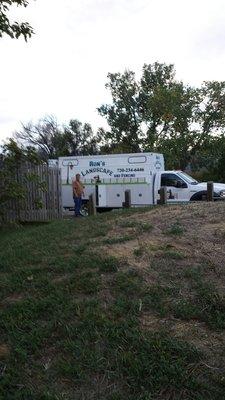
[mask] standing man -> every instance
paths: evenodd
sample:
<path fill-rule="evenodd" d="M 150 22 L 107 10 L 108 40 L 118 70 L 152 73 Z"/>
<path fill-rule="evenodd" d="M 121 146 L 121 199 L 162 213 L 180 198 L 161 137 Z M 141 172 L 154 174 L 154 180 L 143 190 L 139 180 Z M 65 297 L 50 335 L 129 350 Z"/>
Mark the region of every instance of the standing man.
<path fill-rule="evenodd" d="M 82 197 L 84 194 L 84 187 L 83 183 L 80 180 L 80 174 L 76 174 L 76 179 L 72 181 L 73 191 L 73 197 L 75 205 L 75 215 L 76 217 L 80 217 L 81 215 L 80 211 L 81 209 L 82 201 Z"/>

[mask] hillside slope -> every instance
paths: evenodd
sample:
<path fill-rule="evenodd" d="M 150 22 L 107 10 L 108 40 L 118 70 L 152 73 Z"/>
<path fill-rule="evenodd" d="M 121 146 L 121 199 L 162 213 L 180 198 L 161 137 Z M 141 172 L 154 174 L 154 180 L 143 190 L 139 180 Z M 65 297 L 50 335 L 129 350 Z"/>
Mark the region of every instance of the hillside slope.
<path fill-rule="evenodd" d="M 120 211 L 77 220 L 70 219 L 46 224 L 19 227 L 0 231 L 0 399 L 11 400 L 54 400 L 62 399 L 75 400 L 132 400 L 225 399 L 225 265 L 225 203 L 213 204 L 201 203 L 191 205 L 158 207 L 147 210 Z"/>

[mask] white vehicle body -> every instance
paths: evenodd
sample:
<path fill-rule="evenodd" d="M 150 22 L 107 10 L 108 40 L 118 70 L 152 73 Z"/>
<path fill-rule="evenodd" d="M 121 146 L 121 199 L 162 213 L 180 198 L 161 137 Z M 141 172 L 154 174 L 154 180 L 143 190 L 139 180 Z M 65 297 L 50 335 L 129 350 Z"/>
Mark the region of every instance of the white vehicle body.
<path fill-rule="evenodd" d="M 152 153 L 135 153 L 133 154 L 117 154 L 98 156 L 88 156 L 60 157 L 58 160 L 58 165 L 61 170 L 62 182 L 62 203 L 64 208 L 73 208 L 74 204 L 72 192 L 72 182 L 77 173 L 81 175 L 81 180 L 85 187 L 85 193 L 84 200 L 87 201 L 90 194 L 94 194 L 96 198 L 97 207 L 102 208 L 120 208 L 123 204 L 126 190 L 131 190 L 131 202 L 132 206 L 144 206 L 157 204 L 159 197 L 158 192 L 161 186 L 167 186 L 168 202 L 185 202 L 193 200 L 202 200 L 206 195 L 207 187 L 207 183 L 199 183 L 188 175 L 180 171 L 165 171 L 164 166 L 164 159 L 162 154 Z M 214 184 L 214 196 L 218 198 L 225 198 L 225 184 Z"/>

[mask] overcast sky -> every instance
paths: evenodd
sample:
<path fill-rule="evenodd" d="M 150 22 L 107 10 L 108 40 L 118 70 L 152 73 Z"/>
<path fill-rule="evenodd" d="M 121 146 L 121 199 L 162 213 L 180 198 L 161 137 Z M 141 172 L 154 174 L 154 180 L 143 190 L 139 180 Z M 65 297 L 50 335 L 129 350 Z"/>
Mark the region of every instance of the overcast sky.
<path fill-rule="evenodd" d="M 27 43 L 23 40 L 0 39 L 0 72 L 1 76 L 0 95 L 0 141 L 10 136 L 15 129 L 19 129 L 21 122 L 35 121 L 48 114 L 54 114 L 60 122 L 66 122 L 72 118 L 77 118 L 83 122 L 89 122 L 96 128 L 105 124 L 104 119 L 98 115 L 96 108 L 111 99 L 105 88 L 107 72 L 122 72 L 127 68 L 135 71 L 140 75 L 143 64 L 157 61 L 175 64 L 178 79 L 197 86 L 204 80 L 225 80 L 225 0 L 62 0 L 30 0 L 30 5 L 25 9 L 13 11 L 13 15 L 30 22 L 36 33 Z"/>

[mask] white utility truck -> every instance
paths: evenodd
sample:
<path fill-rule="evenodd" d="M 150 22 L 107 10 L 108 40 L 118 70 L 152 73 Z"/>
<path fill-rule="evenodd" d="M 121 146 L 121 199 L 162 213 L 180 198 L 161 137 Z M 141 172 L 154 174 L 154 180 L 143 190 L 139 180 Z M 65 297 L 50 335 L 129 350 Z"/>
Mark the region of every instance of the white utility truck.
<path fill-rule="evenodd" d="M 50 165 L 58 165 L 61 170 L 62 184 L 62 203 L 64 208 L 74 208 L 72 192 L 72 181 L 78 173 L 81 175 L 81 180 L 85 186 L 84 204 L 88 201 L 90 194 L 94 194 L 96 198 L 96 204 L 99 209 L 109 209 L 122 207 L 125 197 L 125 191 L 130 189 L 131 195 L 131 206 L 145 206 L 157 204 L 159 197 L 159 190 L 161 186 L 166 186 L 167 190 L 168 202 L 184 202 L 201 200 L 205 199 L 207 191 L 207 183 L 200 183 L 182 171 L 165 171 L 164 164 L 164 158 L 162 154 L 152 153 L 136 153 L 132 154 L 114 154 L 110 155 L 61 157 L 57 160 L 51 160 Z M 225 184 L 214 184 L 214 197 L 220 199 L 225 198 Z"/>

